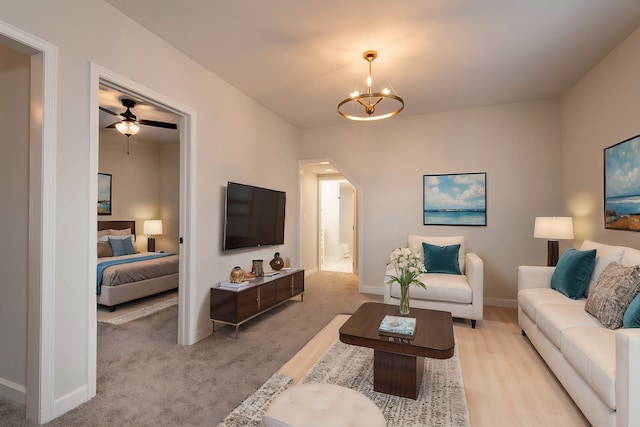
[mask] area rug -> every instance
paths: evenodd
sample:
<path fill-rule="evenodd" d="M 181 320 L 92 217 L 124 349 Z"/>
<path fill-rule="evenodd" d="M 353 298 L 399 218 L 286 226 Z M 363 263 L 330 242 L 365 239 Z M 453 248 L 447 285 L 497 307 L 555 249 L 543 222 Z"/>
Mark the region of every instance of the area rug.
<path fill-rule="evenodd" d="M 117 325 L 125 323 L 148 316 L 161 310 L 168 307 L 178 304 L 178 297 L 173 298 L 160 301 L 151 305 L 145 306 L 141 308 L 111 319 L 99 320 L 100 322 L 105 323 L 113 324 Z"/>
<path fill-rule="evenodd" d="M 310 370 L 300 383 L 331 383 L 356 390 L 368 397 L 381 409 L 389 427 L 452 426 L 469 426 L 470 423 L 457 347 L 454 355 L 451 359 L 439 360 L 426 358 L 423 379 L 420 389 L 419 398 L 415 400 L 380 393 L 373 391 L 373 350 L 361 347 L 347 345 L 337 340 Z M 262 426 L 261 418 L 274 398 L 291 384 L 292 379 L 276 373 L 259 389 L 235 409 L 217 427 Z"/>

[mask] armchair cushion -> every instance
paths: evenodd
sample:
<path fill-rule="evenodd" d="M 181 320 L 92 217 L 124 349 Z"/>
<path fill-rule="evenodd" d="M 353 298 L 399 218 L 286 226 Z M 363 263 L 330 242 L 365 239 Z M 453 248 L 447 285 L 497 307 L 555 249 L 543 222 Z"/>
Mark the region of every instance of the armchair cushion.
<path fill-rule="evenodd" d="M 442 246 L 446 246 L 460 244 L 460 247 L 458 253 L 458 263 L 460 270 L 460 274 L 465 274 L 465 265 L 466 251 L 465 236 L 431 236 L 409 235 L 407 243 L 408 247 L 421 254 L 421 261 L 424 262 L 424 251 L 422 245 L 423 242 L 433 245 Z"/>
<path fill-rule="evenodd" d="M 425 270 L 430 274 L 435 273 L 452 274 L 461 275 L 458 255 L 460 248 L 460 244 L 445 246 L 434 245 L 424 242 L 422 242 Z"/>

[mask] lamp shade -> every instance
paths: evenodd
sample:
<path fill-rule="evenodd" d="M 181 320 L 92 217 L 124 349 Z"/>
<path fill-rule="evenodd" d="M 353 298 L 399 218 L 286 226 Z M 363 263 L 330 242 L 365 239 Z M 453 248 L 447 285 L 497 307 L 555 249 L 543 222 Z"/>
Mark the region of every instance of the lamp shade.
<path fill-rule="evenodd" d="M 534 234 L 534 238 L 543 238 L 551 240 L 570 239 L 574 239 L 572 217 L 536 217 L 535 221 Z"/>
<path fill-rule="evenodd" d="M 163 233 L 162 224 L 162 220 L 145 220 L 144 223 L 144 234 L 153 236 L 154 235 L 160 235 Z"/>

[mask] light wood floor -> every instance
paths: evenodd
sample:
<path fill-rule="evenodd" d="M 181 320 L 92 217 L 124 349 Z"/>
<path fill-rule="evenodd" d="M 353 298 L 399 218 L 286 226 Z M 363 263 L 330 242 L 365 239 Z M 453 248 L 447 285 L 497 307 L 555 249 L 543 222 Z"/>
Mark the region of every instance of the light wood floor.
<path fill-rule="evenodd" d="M 590 425 L 543 361 L 517 325 L 517 313 L 516 309 L 486 306 L 484 310 L 484 320 L 478 322 L 476 329 L 472 329 L 468 323 L 456 320 L 454 325 L 462 367 L 465 390 L 472 426 L 516 426 L 523 427 L 586 426 Z M 339 328 L 349 316 L 338 316 L 307 344 L 302 350 L 280 369 L 281 374 L 293 377 L 296 383 L 337 338 Z"/>

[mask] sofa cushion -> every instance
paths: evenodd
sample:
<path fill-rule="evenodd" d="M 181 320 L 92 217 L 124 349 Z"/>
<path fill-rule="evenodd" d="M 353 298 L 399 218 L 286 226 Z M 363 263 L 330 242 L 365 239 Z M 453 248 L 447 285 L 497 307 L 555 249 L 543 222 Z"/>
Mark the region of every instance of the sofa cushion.
<path fill-rule="evenodd" d="M 468 283 L 466 276 L 434 273 L 435 274 L 424 274 L 418 277 L 426 286 L 426 290 L 417 286 L 410 287 L 410 300 L 423 300 L 470 304 L 472 301 L 472 290 Z M 400 298 L 400 286 L 394 283 L 391 287 L 391 296 L 395 298 Z"/>
<path fill-rule="evenodd" d="M 616 409 L 615 377 L 616 373 L 616 332 L 602 327 L 595 328 L 577 327 L 564 330 L 561 345 L 563 356 L 567 361 L 582 377 L 612 410 Z"/>
<path fill-rule="evenodd" d="M 594 268 L 591 275 L 585 291 L 585 296 L 588 297 L 591 290 L 595 284 L 599 276 L 606 267 L 612 262 L 620 263 L 625 252 L 625 247 L 608 245 L 588 240 L 585 240 L 579 249 L 583 251 L 596 249 L 596 256 Z"/>
<path fill-rule="evenodd" d="M 584 299 L 580 300 L 572 300 L 560 293 L 550 288 L 531 288 L 518 291 L 518 303 L 523 311 L 526 313 L 528 317 L 534 320 L 536 315 L 536 307 L 541 306 L 544 304 L 563 304 L 578 305 L 582 311 L 584 308 Z"/>
<path fill-rule="evenodd" d="M 582 297 L 593 269 L 595 261 L 596 250 L 580 251 L 570 248 L 561 254 L 551 279 L 551 288 L 557 290 L 570 298 L 575 299 Z"/>
<path fill-rule="evenodd" d="M 633 248 L 626 247 L 620 263 L 625 266 L 631 266 L 640 264 L 640 250 Z"/>
<path fill-rule="evenodd" d="M 626 267 L 616 263 L 610 263 L 603 271 L 600 275 L 585 304 L 585 310 L 597 318 L 606 327 L 612 329 L 616 329 L 622 326 L 624 314 L 633 299 L 637 296 L 640 291 L 640 265 L 636 266 Z"/>
<path fill-rule="evenodd" d="M 431 236 L 409 235 L 407 245 L 410 248 L 421 254 L 421 262 L 424 262 L 424 254 L 422 244 L 424 242 L 434 245 L 445 246 L 460 244 L 460 248 L 458 254 L 458 260 L 461 274 L 465 274 L 465 261 L 466 251 L 465 236 Z"/>
<path fill-rule="evenodd" d="M 577 327 L 590 327 L 597 328 L 602 326 L 584 310 L 584 300 L 580 300 L 581 304 L 542 304 L 536 308 L 536 314 L 534 319 L 539 330 L 559 349 L 561 349 L 562 333 L 567 329 Z"/>
<path fill-rule="evenodd" d="M 632 301 L 625 312 L 623 319 L 623 328 L 640 328 L 640 293 Z"/>
<path fill-rule="evenodd" d="M 445 246 L 434 245 L 424 242 L 422 244 L 423 249 L 424 265 L 427 273 L 461 274 L 459 264 L 458 254 L 460 248 L 460 244 Z"/>

